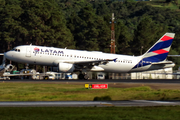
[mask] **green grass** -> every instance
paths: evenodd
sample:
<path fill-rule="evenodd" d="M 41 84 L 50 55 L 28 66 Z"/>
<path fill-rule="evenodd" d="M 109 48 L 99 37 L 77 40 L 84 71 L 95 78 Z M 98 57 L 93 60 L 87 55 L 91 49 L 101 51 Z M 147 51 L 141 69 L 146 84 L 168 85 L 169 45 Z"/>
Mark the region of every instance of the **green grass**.
<path fill-rule="evenodd" d="M 165 0 L 160 0 L 162 1 L 156 0 L 158 1 L 144 1 L 149 5 L 150 5 L 154 7 L 161 7 L 162 9 L 162 7 L 176 10 L 179 10 L 178 4 L 177 6 L 176 4 L 172 2 L 168 3 L 165 2 Z M 179 2 L 180 0 L 177 1 Z"/>
<path fill-rule="evenodd" d="M 112 100 L 180 100 L 180 90 L 170 90 L 162 89 L 156 90 L 152 89 L 148 86 L 144 86 L 128 88 L 112 88 L 110 87 L 107 89 L 96 90 L 92 89 L 85 89 L 84 84 L 80 85 L 73 84 L 69 84 L 49 83 L 10 83 L 6 82 L 4 83 L 0 83 L 0 101 L 59 101 L 70 100 L 81 101 L 94 100 L 95 97 L 101 97 L 99 98 L 107 97 L 107 96 Z"/>
<path fill-rule="evenodd" d="M 9 107 L 0 107 L 0 119 L 3 120 L 96 120 L 100 119 L 105 120 L 171 120 L 171 119 L 175 120 L 179 120 L 180 116 L 180 106 L 169 106 L 163 107 L 159 106 L 161 107 Z"/>
<path fill-rule="evenodd" d="M 144 86 L 124 88 L 113 88 L 109 87 L 108 89 L 101 90 L 85 89 L 84 84 L 80 85 L 72 84 L 47 83 L 10 83 L 0 83 L 0 101 L 57 101 L 64 100 L 92 100 L 96 97 L 99 97 L 99 99 L 106 98 L 113 100 L 134 100 L 138 99 L 157 100 L 180 100 L 180 90 L 161 89 L 157 90 L 152 89 L 148 86 Z M 160 106 L 156 107 L 0 107 L 0 120 L 42 120 L 40 119 L 47 120 L 57 120 L 61 119 L 66 120 L 79 120 L 83 119 L 88 120 L 96 119 L 111 120 L 167 120 L 171 119 L 175 120 L 179 120 L 180 116 L 180 106 Z"/>

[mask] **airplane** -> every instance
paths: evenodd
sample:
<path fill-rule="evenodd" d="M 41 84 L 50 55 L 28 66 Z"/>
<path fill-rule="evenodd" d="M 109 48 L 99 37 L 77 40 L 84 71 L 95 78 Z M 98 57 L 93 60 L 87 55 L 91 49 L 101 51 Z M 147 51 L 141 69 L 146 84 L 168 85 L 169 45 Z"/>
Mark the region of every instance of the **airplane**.
<path fill-rule="evenodd" d="M 5 62 L 5 57 L 3 57 L 3 61 L 1 65 L 0 66 L 0 76 L 3 76 L 4 72 L 11 71 L 14 69 L 14 66 L 11 64 L 6 65 Z M 0 53 L 0 55 L 5 55 L 1 53 Z"/>
<path fill-rule="evenodd" d="M 23 76 L 31 76 L 36 74 L 30 73 L 25 73 L 21 74 L 23 73 L 19 74 L 10 74 L 11 71 L 15 70 L 15 66 L 11 64 L 6 65 L 5 63 L 6 59 L 4 56 L 3 59 L 1 66 L 0 64 L 0 79 L 5 79 L 5 80 L 10 79 L 10 77 L 20 76 L 18 77 Z M 4 55 L 4 53 L 0 53 L 0 55 Z"/>
<path fill-rule="evenodd" d="M 80 72 L 79 76 L 77 77 L 80 79 L 87 79 L 87 75 L 82 73 L 84 72 L 91 71 L 98 71 L 116 73 L 126 73 L 146 71 L 161 69 L 174 67 L 176 65 L 171 61 L 167 61 L 167 56 L 169 52 L 171 45 L 175 35 L 175 33 L 165 33 L 147 52 L 142 55 L 138 56 L 134 56 L 117 54 L 105 53 L 98 51 L 92 51 L 78 50 L 49 47 L 44 46 L 28 45 L 22 45 L 15 47 L 11 50 L 5 53 L 4 54 L 7 60 L 8 59 L 17 62 L 22 63 L 38 65 L 51 66 L 53 67 L 52 71 L 60 72 L 71 73 L 78 71 Z"/>
<path fill-rule="evenodd" d="M 7 66 L 3 65 L 0 65 L 0 76 L 4 76 L 4 72 L 11 71 L 13 70 L 14 66 L 10 64 L 6 65 Z"/>

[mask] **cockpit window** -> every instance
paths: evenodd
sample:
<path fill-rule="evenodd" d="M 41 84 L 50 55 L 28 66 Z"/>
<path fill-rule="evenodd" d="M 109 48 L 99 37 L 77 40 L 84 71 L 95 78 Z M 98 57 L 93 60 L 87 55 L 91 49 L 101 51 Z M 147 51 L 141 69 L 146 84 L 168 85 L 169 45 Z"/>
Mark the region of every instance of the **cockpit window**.
<path fill-rule="evenodd" d="M 10 51 L 15 51 L 15 48 L 14 48 Z"/>
<path fill-rule="evenodd" d="M 16 48 L 12 49 L 12 51 L 20 52 L 20 49 L 14 49 Z"/>

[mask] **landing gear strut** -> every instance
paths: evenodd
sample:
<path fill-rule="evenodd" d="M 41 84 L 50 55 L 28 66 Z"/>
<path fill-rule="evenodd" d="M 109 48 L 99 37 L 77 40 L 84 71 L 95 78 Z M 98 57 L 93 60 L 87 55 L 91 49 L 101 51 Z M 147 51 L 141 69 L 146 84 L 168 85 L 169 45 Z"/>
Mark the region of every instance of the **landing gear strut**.
<path fill-rule="evenodd" d="M 78 74 L 78 79 L 82 79 L 86 80 L 90 77 L 85 73 L 83 74 L 81 71 L 79 75 Z"/>

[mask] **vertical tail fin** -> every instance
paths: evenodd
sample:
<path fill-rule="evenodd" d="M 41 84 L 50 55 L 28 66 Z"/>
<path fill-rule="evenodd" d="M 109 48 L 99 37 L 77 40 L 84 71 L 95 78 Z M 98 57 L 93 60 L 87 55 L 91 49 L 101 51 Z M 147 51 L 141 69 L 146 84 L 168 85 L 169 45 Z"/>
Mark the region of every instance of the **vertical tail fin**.
<path fill-rule="evenodd" d="M 167 57 L 168 54 L 173 40 L 175 35 L 175 33 L 165 33 L 150 49 L 144 54 L 143 55 L 143 60 L 153 62 L 157 62 L 164 61 Z"/>

